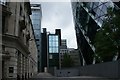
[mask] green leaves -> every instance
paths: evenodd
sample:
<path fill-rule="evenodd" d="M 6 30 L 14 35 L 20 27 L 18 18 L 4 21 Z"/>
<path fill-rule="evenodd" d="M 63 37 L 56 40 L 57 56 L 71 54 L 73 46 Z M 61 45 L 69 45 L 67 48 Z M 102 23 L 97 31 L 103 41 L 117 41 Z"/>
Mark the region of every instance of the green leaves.
<path fill-rule="evenodd" d="M 101 61 L 111 61 L 118 51 L 119 55 L 120 53 L 119 47 L 120 43 L 120 12 L 112 9 L 113 8 L 108 8 L 108 13 L 106 17 L 107 17 L 104 22 L 103 26 L 96 34 L 95 40 L 93 41 L 95 41 L 94 45 L 96 49 L 96 51 L 95 51 L 98 56 L 103 60 Z"/>
<path fill-rule="evenodd" d="M 66 68 L 71 67 L 75 64 L 74 63 L 71 57 L 66 53 L 63 55 L 62 67 Z"/>

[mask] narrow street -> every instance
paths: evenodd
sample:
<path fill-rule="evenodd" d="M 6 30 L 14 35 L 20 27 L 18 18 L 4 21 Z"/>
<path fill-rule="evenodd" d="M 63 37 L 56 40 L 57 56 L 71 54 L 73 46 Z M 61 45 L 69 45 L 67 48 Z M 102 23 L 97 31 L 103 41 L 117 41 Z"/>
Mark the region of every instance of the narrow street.
<path fill-rule="evenodd" d="M 120 0 L 0 0 L 0 80 L 120 80 Z"/>

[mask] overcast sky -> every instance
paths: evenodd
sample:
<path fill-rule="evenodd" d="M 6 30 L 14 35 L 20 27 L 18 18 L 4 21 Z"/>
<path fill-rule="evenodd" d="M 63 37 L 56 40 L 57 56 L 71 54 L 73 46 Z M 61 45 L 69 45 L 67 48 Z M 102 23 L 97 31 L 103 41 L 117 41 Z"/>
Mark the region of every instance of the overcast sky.
<path fill-rule="evenodd" d="M 43 2 L 41 3 L 42 11 L 42 22 L 41 27 L 43 28 L 47 28 L 47 32 L 48 31 L 52 33 L 56 32 L 55 31 L 55 29 L 61 29 L 61 35 L 62 39 L 67 39 L 67 46 L 70 48 L 77 48 L 76 38 L 74 26 L 72 13 L 71 4 L 70 2 Z"/>

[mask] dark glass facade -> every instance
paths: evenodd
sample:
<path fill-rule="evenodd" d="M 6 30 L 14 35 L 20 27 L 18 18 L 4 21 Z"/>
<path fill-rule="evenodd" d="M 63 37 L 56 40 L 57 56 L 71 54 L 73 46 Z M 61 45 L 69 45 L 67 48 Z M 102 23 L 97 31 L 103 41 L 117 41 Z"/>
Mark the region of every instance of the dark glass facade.
<path fill-rule="evenodd" d="M 31 18 L 33 26 L 33 28 L 35 36 L 36 43 L 38 52 L 38 72 L 42 71 L 41 70 L 40 67 L 41 69 L 41 17 L 42 19 L 41 5 L 39 4 L 31 4 L 32 13 Z"/>
<path fill-rule="evenodd" d="M 97 31 L 101 26 L 102 28 L 103 23 L 105 19 L 105 15 L 107 14 L 107 8 L 110 7 L 115 7 L 116 5 L 112 2 L 72 2 L 72 6 L 74 21 L 76 33 L 77 42 L 80 55 L 80 59 L 82 67 L 84 65 L 94 64 L 95 62 L 95 60 L 93 56 L 95 53 L 95 47 L 93 45 L 94 41 L 93 41 L 95 37 Z"/>
<path fill-rule="evenodd" d="M 41 50 L 41 71 L 44 72 L 44 68 L 47 67 L 47 50 L 48 52 L 47 48 L 48 44 L 47 43 L 47 32 L 46 28 L 43 28 L 43 33 L 41 33 L 41 47 L 42 45 Z"/>

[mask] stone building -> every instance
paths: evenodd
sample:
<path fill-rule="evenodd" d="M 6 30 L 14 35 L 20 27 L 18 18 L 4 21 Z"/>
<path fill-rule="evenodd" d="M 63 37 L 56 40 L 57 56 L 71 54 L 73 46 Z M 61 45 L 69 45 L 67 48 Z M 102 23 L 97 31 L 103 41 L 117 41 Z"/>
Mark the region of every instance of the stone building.
<path fill-rule="evenodd" d="M 60 70 L 61 68 L 63 58 L 63 55 L 66 53 L 68 53 L 67 42 L 67 40 L 65 39 L 61 39 L 61 40 L 60 53 L 59 57 L 60 61 L 59 59 L 60 63 L 59 61 L 60 66 Z"/>
<path fill-rule="evenodd" d="M 2 12 L 2 78 L 18 78 L 16 77 L 25 78 L 32 77 L 36 72 L 37 74 L 37 50 L 35 42 L 34 31 L 33 33 L 32 23 L 30 18 L 31 12 L 30 4 L 29 0 L 26 1 L 28 2 L 3 2 L 0 0 L 0 6 L 2 6 L 2 9 L 1 7 L 0 12 Z"/>
<path fill-rule="evenodd" d="M 74 65 L 73 63 L 74 67 L 79 67 L 80 66 L 80 62 L 79 51 L 77 49 L 73 49 L 73 50 L 68 49 L 69 55 L 72 59 L 74 61 Z"/>
<path fill-rule="evenodd" d="M 60 49 L 60 65 L 62 65 L 62 62 L 64 58 L 65 53 L 66 54 L 68 54 L 73 61 L 73 67 L 79 67 L 80 65 L 80 60 L 79 51 L 77 49 L 71 48 L 67 48 L 65 49 Z"/>

